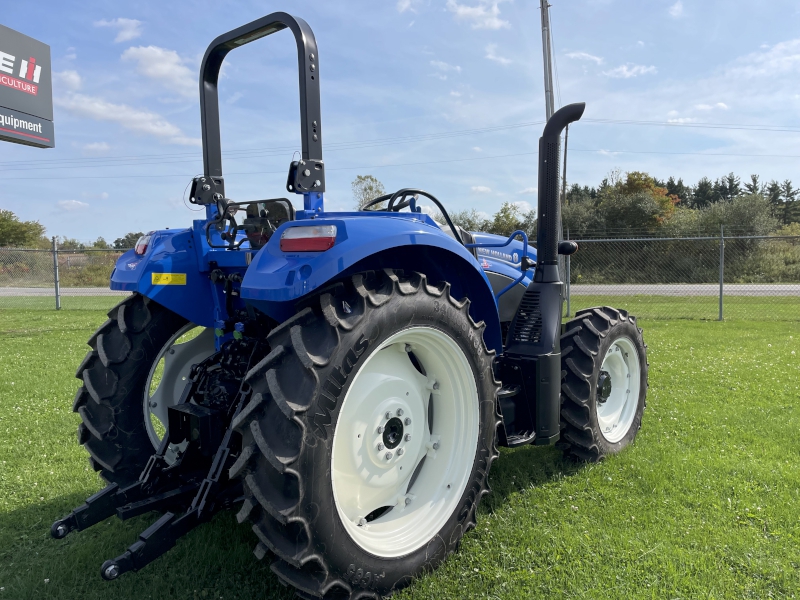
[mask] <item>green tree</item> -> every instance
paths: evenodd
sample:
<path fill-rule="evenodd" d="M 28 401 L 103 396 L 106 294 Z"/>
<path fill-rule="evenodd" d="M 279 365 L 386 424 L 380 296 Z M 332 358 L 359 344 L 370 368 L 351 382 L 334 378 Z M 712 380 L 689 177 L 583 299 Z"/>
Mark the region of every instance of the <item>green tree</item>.
<path fill-rule="evenodd" d="M 680 177 L 676 182 L 673 176 L 670 176 L 665 186 L 668 194 L 677 197 L 683 205 L 686 205 L 690 199 L 691 189 L 685 185 Z"/>
<path fill-rule="evenodd" d="M 771 180 L 765 187 L 765 194 L 770 203 L 775 207 L 779 207 L 782 202 L 782 192 L 780 184 L 775 180 Z"/>
<path fill-rule="evenodd" d="M 520 208 L 515 204 L 508 202 L 504 202 L 498 211 L 493 215 L 492 219 L 488 224 L 487 232 L 495 234 L 508 236 L 517 229 L 522 229 L 524 217 Z"/>
<path fill-rule="evenodd" d="M 130 232 L 124 236 L 115 240 L 112 246 L 116 249 L 129 249 L 134 248 L 136 243 L 139 238 L 145 234 L 142 232 Z"/>
<path fill-rule="evenodd" d="M 781 194 L 783 202 L 783 207 L 781 218 L 783 224 L 786 225 L 797 221 L 800 216 L 798 209 L 798 202 L 797 198 L 799 190 L 794 189 L 791 181 L 787 179 L 781 185 Z"/>
<path fill-rule="evenodd" d="M 716 197 L 714 189 L 714 184 L 706 177 L 704 177 L 699 180 L 692 193 L 691 204 L 693 208 L 702 208 L 711 205 L 716 201 Z"/>
<path fill-rule="evenodd" d="M 92 248 L 99 249 L 109 249 L 112 247 L 102 236 L 97 238 L 92 244 Z"/>
<path fill-rule="evenodd" d="M 41 245 L 41 240 L 45 232 L 45 228 L 37 221 L 21 221 L 11 210 L 0 210 L 0 247 L 32 247 Z"/>
<path fill-rule="evenodd" d="M 762 188 L 759 183 L 759 175 L 755 174 L 751 174 L 750 178 L 750 182 L 744 184 L 744 190 L 745 194 L 751 195 L 762 194 Z"/>
<path fill-rule="evenodd" d="M 355 206 L 356 210 L 360 210 L 370 201 L 386 193 L 383 185 L 378 179 L 371 175 L 358 175 L 351 183 Z"/>
<path fill-rule="evenodd" d="M 454 224 L 467 231 L 473 232 L 478 231 L 486 231 L 489 227 L 489 221 L 482 216 L 477 210 L 473 209 L 458 211 L 450 214 L 451 219 Z M 443 217 L 435 219 L 440 223 L 444 223 Z"/>

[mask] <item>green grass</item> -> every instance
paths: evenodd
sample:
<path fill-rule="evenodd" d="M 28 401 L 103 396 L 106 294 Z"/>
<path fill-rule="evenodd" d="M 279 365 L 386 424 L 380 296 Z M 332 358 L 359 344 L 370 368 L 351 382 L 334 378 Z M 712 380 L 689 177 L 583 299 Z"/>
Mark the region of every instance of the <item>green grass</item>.
<path fill-rule="evenodd" d="M 125 294 L 115 296 L 61 296 L 61 304 L 62 310 L 73 310 L 106 311 L 122 300 Z M 49 296 L 0 296 L 0 311 L 6 309 L 36 310 L 55 311 L 55 295 Z"/>
<path fill-rule="evenodd" d="M 800 585 L 800 324 L 773 322 L 644 321 L 651 368 L 651 385 L 643 427 L 635 445 L 600 465 L 582 466 L 564 462 L 554 449 L 526 448 L 502 452 L 491 473 L 493 492 L 481 506 L 477 530 L 466 535 L 460 552 L 398 596 L 403 599 L 498 598 L 668 598 L 794 598 Z M 58 542 L 49 537 L 49 525 L 102 486 L 74 437 L 79 418 L 71 412 L 72 396 L 79 383 L 72 376 L 85 352 L 85 340 L 104 317 L 102 312 L 1 310 L 0 315 L 0 589 L 0 599 L 8 599 L 287 598 L 293 597 L 251 553 L 256 537 L 227 513 L 190 534 L 156 564 L 108 584 L 99 578 L 100 563 L 121 553 L 153 519 L 147 516 L 122 523 L 115 518 Z"/>

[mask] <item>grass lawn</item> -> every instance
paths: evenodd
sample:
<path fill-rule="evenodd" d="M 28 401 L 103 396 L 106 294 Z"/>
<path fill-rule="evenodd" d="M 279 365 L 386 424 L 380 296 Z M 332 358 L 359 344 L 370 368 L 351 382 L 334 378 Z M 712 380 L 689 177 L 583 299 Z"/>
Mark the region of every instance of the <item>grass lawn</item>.
<path fill-rule="evenodd" d="M 477 530 L 466 535 L 461 549 L 436 572 L 419 580 L 398 598 L 625 598 L 795 598 L 800 590 L 800 322 L 642 321 L 650 350 L 651 384 L 643 426 L 635 446 L 599 465 L 584 466 L 563 462 L 555 449 L 526 448 L 503 451 L 490 476 L 494 492 L 482 503 Z M 224 514 L 187 536 L 170 553 L 141 572 L 108 584 L 99 578 L 100 563 L 121 553 L 154 518 L 143 517 L 124 522 L 113 519 L 57 542 L 49 537 L 49 525 L 102 486 L 75 440 L 79 417 L 71 412 L 72 395 L 79 384 L 73 373 L 86 351 L 85 340 L 105 317 L 101 311 L 52 311 L 0 310 L 0 599 L 34 599 L 289 598 L 293 596 L 251 552 L 257 538 L 247 527 L 237 525 L 232 514 Z"/>

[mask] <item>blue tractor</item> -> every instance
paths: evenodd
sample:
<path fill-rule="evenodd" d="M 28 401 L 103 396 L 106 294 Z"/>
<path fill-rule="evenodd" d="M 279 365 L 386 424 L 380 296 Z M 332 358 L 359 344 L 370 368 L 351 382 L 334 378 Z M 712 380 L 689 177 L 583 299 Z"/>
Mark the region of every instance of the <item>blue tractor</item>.
<path fill-rule="evenodd" d="M 216 38 L 205 53 L 200 74 L 204 175 L 193 180 L 190 201 L 205 208 L 205 216 L 185 230 L 152 231 L 119 259 L 111 277 L 111 289 L 131 291 L 89 341 L 90 350 L 76 372 L 81 382 L 73 408 L 82 417 L 77 436 L 107 486 L 51 527 L 58 539 L 115 515 L 123 519 L 155 511 L 162 515 L 120 556 L 101 565 L 102 578 L 109 580 L 142 568 L 172 548 L 180 537 L 224 509 L 236 509 L 238 521 L 250 523 L 258 539 L 255 556 L 272 558 L 272 571 L 305 598 L 376 598 L 403 587 L 456 550 L 463 535 L 474 527 L 478 503 L 488 491 L 488 474 L 500 446 L 560 445 L 569 458 L 594 462 L 631 444 L 640 427 L 648 379 L 646 348 L 634 317 L 610 307 L 587 308 L 562 325 L 563 284 L 559 277 L 558 257 L 578 250 L 574 242 L 559 241 L 559 135 L 567 124 L 581 118 L 584 104 L 567 105 L 551 117 L 540 140 L 538 230 L 535 250 L 521 231 L 505 237 L 464 230 L 452 222 L 443 203 L 426 191 L 409 188 L 373 200 L 360 212 L 326 213 L 318 48 L 308 23 L 285 13 L 274 13 Z M 303 210 L 296 210 L 287 197 L 235 202 L 226 197 L 222 168 L 217 87 L 222 61 L 231 50 L 284 29 L 293 33 L 298 55 L 302 154 L 289 168 L 286 191 L 303 197 Z M 423 200 L 440 209 L 443 225 L 420 210 Z"/>

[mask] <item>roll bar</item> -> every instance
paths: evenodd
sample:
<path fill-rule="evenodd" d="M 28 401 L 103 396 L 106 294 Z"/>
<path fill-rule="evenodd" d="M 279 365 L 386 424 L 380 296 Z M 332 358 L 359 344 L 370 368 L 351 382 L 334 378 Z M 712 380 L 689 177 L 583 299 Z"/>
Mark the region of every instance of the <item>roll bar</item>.
<path fill-rule="evenodd" d="M 200 76 L 200 100 L 204 171 L 206 177 L 222 178 L 222 167 L 218 92 L 218 77 L 223 60 L 230 51 L 256 40 L 288 28 L 293 34 L 296 42 L 298 56 L 302 163 L 313 163 L 308 182 L 303 181 L 303 170 L 294 169 L 297 173 L 295 179 L 297 192 L 324 192 L 325 183 L 322 156 L 322 140 L 319 83 L 319 58 L 315 37 L 309 25 L 302 19 L 283 12 L 276 12 L 228 32 L 216 38 L 209 46 L 203 58 Z"/>

